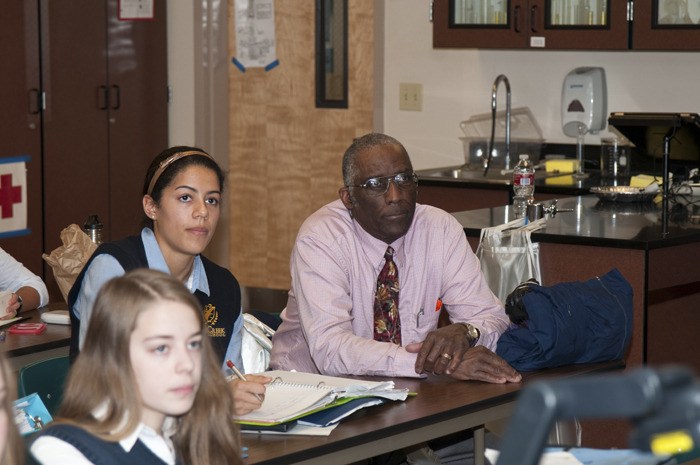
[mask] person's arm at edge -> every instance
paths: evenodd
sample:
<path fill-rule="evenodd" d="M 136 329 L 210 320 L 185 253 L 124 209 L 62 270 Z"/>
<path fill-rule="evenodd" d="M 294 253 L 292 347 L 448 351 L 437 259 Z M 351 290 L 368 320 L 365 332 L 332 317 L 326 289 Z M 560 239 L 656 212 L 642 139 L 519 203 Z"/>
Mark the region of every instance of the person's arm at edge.
<path fill-rule="evenodd" d="M 22 299 L 22 311 L 34 309 L 48 304 L 48 291 L 45 284 L 40 277 L 33 273 L 22 264 L 9 254 L 0 248 L 0 264 L 2 269 L 0 281 L 0 289 L 6 289 L 11 291 L 15 294 L 9 303 L 8 308 L 16 312 L 20 306 L 17 297 L 18 294 Z"/>
<path fill-rule="evenodd" d="M 42 298 L 36 288 L 32 286 L 24 286 L 17 289 L 14 293 L 20 297 L 22 301 L 21 310 L 18 304 L 16 310 L 18 313 L 26 311 L 35 309 L 41 306 L 42 302 Z"/>

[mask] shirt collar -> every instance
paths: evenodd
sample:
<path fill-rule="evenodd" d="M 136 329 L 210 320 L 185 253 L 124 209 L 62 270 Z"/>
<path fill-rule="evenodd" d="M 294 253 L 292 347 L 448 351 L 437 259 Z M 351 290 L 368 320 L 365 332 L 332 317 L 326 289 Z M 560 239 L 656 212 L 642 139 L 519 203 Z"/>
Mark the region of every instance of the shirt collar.
<path fill-rule="evenodd" d="M 352 220 L 356 235 L 359 239 L 362 248 L 369 260 L 379 269 L 384 266 L 385 261 L 384 256 L 389 245 L 394 249 L 394 261 L 400 266 L 404 261 L 404 245 L 406 235 L 402 236 L 390 244 L 376 238 L 370 234 L 353 218 Z"/>
<path fill-rule="evenodd" d="M 120 445 L 126 452 L 130 452 L 140 438 L 144 443 L 148 444 L 150 439 L 155 440 L 160 435 L 149 427 L 140 422 L 131 434 L 119 441 Z M 177 431 L 176 427 L 177 423 L 175 419 L 171 417 L 166 417 L 161 431 L 162 437 L 170 451 L 173 452 L 174 448 L 172 441 L 172 437 Z"/>
<path fill-rule="evenodd" d="M 119 441 L 120 446 L 127 452 L 130 452 L 140 438 L 147 443 L 149 438 L 155 438 L 159 435 L 151 428 L 140 422 L 131 433 Z M 168 448 L 174 452 L 174 447 L 172 443 L 172 437 L 177 431 L 177 420 L 172 417 L 166 417 L 162 427 L 162 436 Z M 106 401 L 97 406 L 91 413 L 97 420 L 106 415 L 108 406 Z M 120 429 L 126 422 L 126 418 L 124 418 L 120 425 L 116 430 Z"/>
<path fill-rule="evenodd" d="M 150 435 L 155 435 L 155 432 L 151 428 L 144 425 L 143 423 L 139 423 L 137 427 L 127 436 L 119 441 L 120 445 L 126 452 L 130 452 L 138 440 L 141 434 Z"/>
<path fill-rule="evenodd" d="M 141 238 L 144 245 L 147 260 L 149 268 L 154 269 L 170 274 L 170 271 L 159 246 L 154 233 L 151 229 L 146 227 L 142 229 Z M 191 275 L 185 283 L 192 294 L 198 290 L 210 296 L 210 289 L 208 281 L 200 255 L 196 255 L 194 260 L 193 269 Z"/>

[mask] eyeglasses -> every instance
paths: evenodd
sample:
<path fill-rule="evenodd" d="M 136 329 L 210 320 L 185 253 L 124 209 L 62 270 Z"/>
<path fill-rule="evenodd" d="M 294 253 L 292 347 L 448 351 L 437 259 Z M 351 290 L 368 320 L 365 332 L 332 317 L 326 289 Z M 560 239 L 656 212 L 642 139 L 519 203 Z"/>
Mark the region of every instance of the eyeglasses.
<path fill-rule="evenodd" d="M 402 190 L 412 190 L 417 186 L 418 178 L 414 171 L 408 171 L 407 172 L 399 173 L 395 175 L 369 178 L 364 183 L 357 185 L 351 185 L 346 187 L 361 187 L 369 194 L 373 196 L 383 195 L 388 191 L 390 183 L 393 181 L 398 188 Z"/>

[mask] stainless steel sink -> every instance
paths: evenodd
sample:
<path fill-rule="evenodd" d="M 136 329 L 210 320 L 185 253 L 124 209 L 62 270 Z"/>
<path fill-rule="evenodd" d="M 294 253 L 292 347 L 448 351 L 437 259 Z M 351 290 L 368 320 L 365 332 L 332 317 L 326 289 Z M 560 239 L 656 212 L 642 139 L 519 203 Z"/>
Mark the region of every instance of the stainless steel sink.
<path fill-rule="evenodd" d="M 419 178 L 425 178 L 451 180 L 457 181 L 462 180 L 468 180 L 487 183 L 502 184 L 510 184 L 512 177 L 512 173 L 501 174 L 500 169 L 491 169 L 485 178 L 483 168 L 479 169 L 458 166 L 456 167 L 440 168 L 423 170 L 417 171 Z"/>
<path fill-rule="evenodd" d="M 499 184 L 510 185 L 512 182 L 512 170 L 502 174 L 500 168 L 492 168 L 485 177 L 483 168 L 455 166 L 456 167 L 449 167 L 420 170 L 416 172 L 420 179 L 437 179 L 449 181 L 469 181 L 493 184 Z M 541 179 L 553 177 L 569 175 L 573 173 L 547 173 L 543 170 L 537 170 L 535 173 L 535 179 Z"/>

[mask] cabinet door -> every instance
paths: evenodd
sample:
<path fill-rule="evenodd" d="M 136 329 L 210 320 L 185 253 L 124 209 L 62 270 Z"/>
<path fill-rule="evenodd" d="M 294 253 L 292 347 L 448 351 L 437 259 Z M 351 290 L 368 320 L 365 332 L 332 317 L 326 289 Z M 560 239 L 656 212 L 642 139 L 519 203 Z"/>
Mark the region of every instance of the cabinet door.
<path fill-rule="evenodd" d="M 639 50 L 700 50 L 700 5 L 697 1 L 675 0 L 646 0 L 634 2 L 634 8 L 632 48 Z"/>
<path fill-rule="evenodd" d="M 629 30 L 627 16 L 627 2 L 621 0 L 614 2 L 607 0 L 436 0 L 433 5 L 434 47 L 499 48 L 564 49 L 627 49 Z"/>
<path fill-rule="evenodd" d="M 106 38 L 106 19 L 104 2 L 92 0 L 49 1 L 42 0 L 42 39 L 43 87 L 48 97 L 43 121 L 44 163 L 44 200 L 45 250 L 50 251 L 60 245 L 60 231 L 71 223 L 82 226 L 90 214 L 98 214 L 102 218 L 108 215 L 109 174 L 107 159 L 108 129 L 107 119 Z"/>
<path fill-rule="evenodd" d="M 144 176 L 151 160 L 161 151 L 167 148 L 168 136 L 166 9 L 166 1 L 154 1 L 154 16 L 152 20 L 120 20 L 118 13 L 118 0 L 108 0 L 108 79 L 110 94 L 109 125 L 109 216 L 103 218 L 105 240 L 113 240 L 138 233 L 143 213 L 141 200 Z"/>
<path fill-rule="evenodd" d="M 526 48 L 528 43 L 527 8 L 527 0 L 433 0 L 433 47 L 474 48 Z"/>
<path fill-rule="evenodd" d="M 28 154 L 31 158 L 27 165 L 27 226 L 31 231 L 29 235 L 0 239 L 0 246 L 36 274 L 43 276 L 42 255 L 43 238 L 42 233 L 41 138 L 38 10 L 36 2 L 25 0 L 4 2 L 0 16 L 0 55 L 5 65 L 0 76 L 0 100 L 3 110 L 0 114 L 0 139 L 2 143 L 0 150 L 0 157 L 8 157 Z"/>
<path fill-rule="evenodd" d="M 528 14 L 529 22 L 530 46 L 548 49 L 623 50 L 628 48 L 628 33 L 627 2 L 622 0 L 530 0 Z"/>

